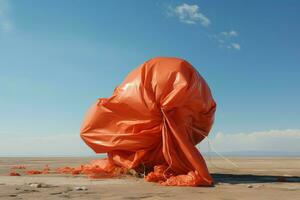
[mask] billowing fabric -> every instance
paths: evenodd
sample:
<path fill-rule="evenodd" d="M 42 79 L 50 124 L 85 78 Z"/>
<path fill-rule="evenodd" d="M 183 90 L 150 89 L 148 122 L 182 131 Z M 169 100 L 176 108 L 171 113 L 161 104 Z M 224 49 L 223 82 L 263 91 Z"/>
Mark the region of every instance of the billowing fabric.
<path fill-rule="evenodd" d="M 151 171 L 145 178 L 149 181 L 158 182 L 163 185 L 209 186 L 214 183 L 208 171 L 205 161 L 195 146 L 207 136 L 212 126 L 216 106 L 208 86 L 205 81 L 199 74 L 187 61 L 177 58 L 158 57 L 147 61 L 131 72 L 115 90 L 110 98 L 100 98 L 89 110 L 84 120 L 81 130 L 81 138 L 97 153 L 107 153 L 108 157 L 103 163 L 104 166 L 108 159 L 111 164 L 128 169 L 140 169 L 141 165 Z"/>

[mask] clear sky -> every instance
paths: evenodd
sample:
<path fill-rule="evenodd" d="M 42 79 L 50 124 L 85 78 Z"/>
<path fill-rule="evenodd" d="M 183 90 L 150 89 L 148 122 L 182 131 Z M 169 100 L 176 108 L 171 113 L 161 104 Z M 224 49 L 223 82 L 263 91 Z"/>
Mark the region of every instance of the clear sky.
<path fill-rule="evenodd" d="M 266 137 L 264 144 L 243 149 L 243 147 L 228 149 L 219 140 L 219 147 L 222 151 L 241 150 L 275 150 L 265 148 L 269 135 L 275 138 L 271 146 L 276 146 L 288 136 L 293 145 L 288 142 L 284 147 L 285 151 L 300 152 L 300 147 L 296 147 L 300 140 L 300 25 L 300 2 L 296 0 L 278 1 L 232 1 L 207 0 L 191 1 L 124 1 L 110 0 L 105 1 L 89 0 L 46 0 L 40 1 L 32 0 L 0 0 L 0 155 L 31 155 L 40 153 L 47 155 L 57 154 L 64 149 L 66 155 L 91 151 L 79 140 L 79 128 L 85 112 L 97 98 L 110 96 L 113 90 L 131 70 L 148 59 L 158 56 L 168 56 L 184 58 L 192 64 L 208 82 L 218 106 L 215 123 L 210 137 L 214 140 L 242 136 L 243 140 L 248 137 Z M 56 145 L 62 147 L 54 149 Z"/>

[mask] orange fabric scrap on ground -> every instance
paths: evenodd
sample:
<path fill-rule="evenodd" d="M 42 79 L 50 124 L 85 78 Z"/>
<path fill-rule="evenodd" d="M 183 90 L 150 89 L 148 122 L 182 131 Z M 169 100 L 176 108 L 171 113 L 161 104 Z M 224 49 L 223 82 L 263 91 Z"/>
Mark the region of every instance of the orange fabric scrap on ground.
<path fill-rule="evenodd" d="M 102 178 L 111 178 L 117 176 L 119 176 L 126 173 L 127 171 L 125 168 L 119 167 L 112 164 L 107 160 L 109 159 L 103 159 L 99 160 L 95 160 L 90 163 L 91 164 L 82 165 L 78 167 L 73 167 L 75 168 L 70 167 L 56 168 L 56 173 L 68 174 L 77 175 L 81 174 L 85 175 L 89 178 L 93 179 Z"/>
<path fill-rule="evenodd" d="M 27 175 L 31 175 L 42 174 L 42 171 L 40 170 L 27 170 L 26 173 Z"/>
<path fill-rule="evenodd" d="M 21 176 L 19 173 L 15 172 L 10 172 L 9 176 Z"/>
<path fill-rule="evenodd" d="M 203 157 L 195 146 L 208 135 L 213 123 L 216 106 L 208 86 L 205 81 L 191 64 L 184 60 L 177 58 L 154 58 L 144 63 L 130 73 L 121 84 L 114 91 L 113 95 L 109 98 L 100 98 L 89 110 L 84 120 L 81 130 L 81 138 L 97 153 L 107 153 L 109 158 L 96 161 L 99 167 L 87 170 L 93 174 L 103 174 L 103 170 L 110 175 L 115 172 L 104 169 L 119 167 L 126 169 L 140 169 L 141 165 L 146 169 L 152 171 L 146 176 L 146 180 L 158 182 L 162 185 L 199 186 L 211 186 L 214 182 L 209 173 Z"/>
<path fill-rule="evenodd" d="M 46 164 L 43 170 L 27 170 L 25 173 L 28 175 L 45 174 L 48 174 L 50 170 L 49 166 L 47 165 Z"/>

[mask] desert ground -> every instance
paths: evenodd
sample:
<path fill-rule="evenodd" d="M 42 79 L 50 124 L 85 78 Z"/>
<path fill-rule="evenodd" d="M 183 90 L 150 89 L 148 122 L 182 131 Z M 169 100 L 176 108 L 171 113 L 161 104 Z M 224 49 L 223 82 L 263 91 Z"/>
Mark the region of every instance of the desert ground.
<path fill-rule="evenodd" d="M 300 200 L 300 157 L 231 157 L 230 160 L 237 164 L 237 168 L 221 158 L 206 158 L 209 169 L 213 176 L 216 183 L 214 187 L 180 187 L 160 186 L 155 183 L 145 182 L 143 178 L 136 178 L 132 176 L 128 176 L 120 178 L 95 180 L 90 180 L 82 176 L 76 176 L 56 174 L 36 175 L 23 175 L 21 170 L 19 170 L 22 176 L 9 176 L 10 168 L 17 165 L 24 165 L 28 169 L 42 169 L 47 163 L 51 169 L 66 166 L 76 166 L 86 163 L 95 158 L 83 157 L 53 158 L 55 157 L 43 158 L 33 157 L 35 158 L 0 158 L 0 199 L 10 200 L 17 199 L 40 199 L 44 200 L 53 199 L 124 199 L 131 200 L 140 199 L 144 200 L 157 199 L 217 199 L 224 200 L 247 199 L 264 199 L 280 200 L 285 199 Z"/>

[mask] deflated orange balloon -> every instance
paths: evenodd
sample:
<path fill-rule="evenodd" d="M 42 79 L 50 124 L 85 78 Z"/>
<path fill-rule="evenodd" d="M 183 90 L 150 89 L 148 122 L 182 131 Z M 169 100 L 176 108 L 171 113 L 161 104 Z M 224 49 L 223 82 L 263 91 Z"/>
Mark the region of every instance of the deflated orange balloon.
<path fill-rule="evenodd" d="M 97 160 L 98 165 L 103 169 L 115 166 L 131 169 L 140 169 L 142 166 L 151 172 L 146 175 L 146 180 L 158 182 L 163 185 L 208 186 L 214 184 L 203 157 L 195 146 L 208 135 L 213 123 L 216 104 L 206 83 L 193 66 L 186 61 L 178 58 L 159 57 L 147 61 L 131 72 L 115 90 L 110 98 L 100 98 L 89 110 L 84 120 L 81 130 L 81 138 L 97 153 L 107 153 L 109 159 Z"/>

